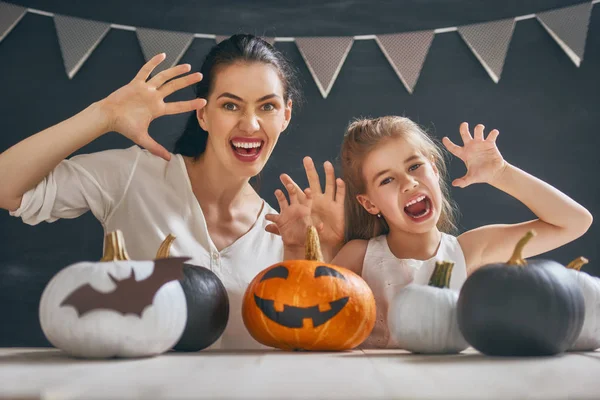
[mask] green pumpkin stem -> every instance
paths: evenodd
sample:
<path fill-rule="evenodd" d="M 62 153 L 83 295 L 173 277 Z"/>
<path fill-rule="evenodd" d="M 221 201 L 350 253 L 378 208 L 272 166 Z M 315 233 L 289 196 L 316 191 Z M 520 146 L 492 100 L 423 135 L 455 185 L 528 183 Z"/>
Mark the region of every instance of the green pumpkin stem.
<path fill-rule="evenodd" d="M 588 263 L 590 261 L 584 257 L 579 257 L 574 260 L 570 262 L 567 266 L 567 268 L 572 269 L 579 271 L 582 267 L 584 265 Z"/>
<path fill-rule="evenodd" d="M 522 253 L 525 246 L 530 239 L 537 235 L 534 230 L 530 230 L 521 238 L 517 244 L 513 253 L 510 259 L 508 260 L 507 265 L 523 266 L 527 265 L 526 259 L 523 259 Z"/>
<path fill-rule="evenodd" d="M 120 230 L 116 230 L 107 234 L 105 237 L 104 249 L 103 256 L 100 261 L 103 262 L 113 261 L 130 260 L 130 258 L 126 251 L 124 239 L 122 232 Z"/>
<path fill-rule="evenodd" d="M 171 245 L 175 239 L 177 237 L 173 236 L 175 235 L 169 234 L 161 244 L 158 250 L 155 258 L 158 259 L 164 258 L 168 258 L 170 255 L 170 249 Z"/>
<path fill-rule="evenodd" d="M 438 261 L 432 274 L 428 285 L 439 288 L 449 288 L 450 279 L 454 263 L 449 261 Z"/>
<path fill-rule="evenodd" d="M 305 248 L 305 259 L 310 260 L 322 262 L 324 261 L 323 256 L 321 251 L 319 239 L 317 231 L 315 227 L 311 225 L 307 229 L 306 241 Z"/>

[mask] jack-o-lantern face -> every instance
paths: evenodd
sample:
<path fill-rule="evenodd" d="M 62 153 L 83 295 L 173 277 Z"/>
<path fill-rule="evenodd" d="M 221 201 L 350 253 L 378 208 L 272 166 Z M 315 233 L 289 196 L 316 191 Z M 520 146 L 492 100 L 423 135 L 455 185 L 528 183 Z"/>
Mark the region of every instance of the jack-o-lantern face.
<path fill-rule="evenodd" d="M 375 321 L 375 301 L 371 290 L 363 279 L 351 271 L 341 267 L 312 260 L 293 260 L 275 264 L 259 273 L 248 286 L 243 300 L 243 319 L 248 330 L 255 339 L 264 345 L 289 350 L 342 350 L 354 348 L 367 338 L 373 328 Z"/>
<path fill-rule="evenodd" d="M 348 303 L 350 296 L 346 296 L 333 300 L 326 299 L 316 305 L 303 307 L 293 306 L 289 305 L 290 303 L 284 303 L 282 312 L 275 309 L 275 300 L 268 300 L 261 297 L 254 293 L 254 299 L 256 304 L 266 317 L 275 322 L 285 327 L 292 328 L 302 328 L 305 320 L 312 321 L 312 326 L 317 327 L 322 325 L 339 313 Z M 268 270 L 259 281 L 263 282 L 269 279 L 287 279 L 289 275 L 289 269 L 284 265 L 279 265 Z M 343 274 L 335 269 L 324 265 L 318 265 L 314 270 L 314 278 L 325 277 L 332 277 L 337 279 L 346 280 Z M 327 290 L 317 291 L 323 294 L 327 297 Z M 319 280 L 315 279 L 315 286 L 319 284 Z M 324 284 L 331 285 L 331 281 Z M 329 308 L 323 312 L 321 309 Z M 322 306 L 327 303 L 329 306 Z M 263 283 L 262 287 L 267 286 Z"/>

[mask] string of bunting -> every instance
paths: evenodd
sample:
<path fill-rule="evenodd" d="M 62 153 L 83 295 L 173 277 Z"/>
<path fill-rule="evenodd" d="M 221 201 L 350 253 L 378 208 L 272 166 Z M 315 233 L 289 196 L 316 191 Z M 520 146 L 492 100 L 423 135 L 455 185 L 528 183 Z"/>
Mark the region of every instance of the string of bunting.
<path fill-rule="evenodd" d="M 264 37 L 269 43 L 282 42 L 295 42 L 323 98 L 327 98 L 354 42 L 358 40 L 375 40 L 379 47 L 408 92 L 412 94 L 420 75 L 421 70 L 435 35 L 451 32 L 457 32 L 479 61 L 495 83 L 499 82 L 516 21 L 536 18 L 578 68 L 582 63 L 592 7 L 600 1 L 594 0 L 570 6 L 542 12 L 505 19 L 461 26 L 401 33 L 335 37 Z M 166 52 L 167 59 L 157 68 L 156 72 L 176 65 L 195 38 L 214 40 L 218 43 L 229 36 L 200 33 L 177 32 L 122 25 L 56 14 L 0 1 L 0 43 L 28 12 L 53 18 L 65 68 L 66 73 L 71 80 L 102 40 L 111 29 L 135 31 L 146 61 L 159 52 Z"/>

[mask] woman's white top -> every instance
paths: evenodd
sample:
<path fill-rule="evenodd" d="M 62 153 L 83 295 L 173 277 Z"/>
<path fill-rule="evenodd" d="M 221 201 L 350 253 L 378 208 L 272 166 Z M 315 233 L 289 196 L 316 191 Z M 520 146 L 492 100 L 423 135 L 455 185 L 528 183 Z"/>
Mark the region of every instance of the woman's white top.
<path fill-rule="evenodd" d="M 388 244 L 386 235 L 381 235 L 369 240 L 363 263 L 362 276 L 373 292 L 376 303 L 376 323 L 370 336 L 361 344 L 361 348 L 393 348 L 397 346 L 390 337 L 387 319 L 387 315 L 389 303 L 400 289 L 411 283 L 427 285 L 434 269 L 436 261 L 449 261 L 454 262 L 450 282 L 450 288 L 459 292 L 467 276 L 465 258 L 457 238 L 443 232 L 436 255 L 427 260 L 399 259 L 391 251 Z"/>
<path fill-rule="evenodd" d="M 192 257 L 189 263 L 209 268 L 221 279 L 227 290 L 230 304 L 229 322 L 222 337 L 210 348 L 239 349 L 265 348 L 250 336 L 243 323 L 241 313 L 243 295 L 249 283 L 260 271 L 283 259 L 283 243 L 280 237 L 265 231 L 265 226 L 271 223 L 264 218 L 267 213 L 278 213 L 265 201 L 257 220 L 250 230 L 228 247 L 218 251 L 210 237 L 202 210 L 193 192 L 183 157 L 174 154 L 168 162 L 137 146 L 133 146 L 126 149 L 109 150 L 90 154 L 78 155 L 63 161 L 35 187 L 24 194 L 20 207 L 9 215 L 22 218 L 26 224 L 35 225 L 43 221 L 53 222 L 60 218 L 75 218 L 90 210 L 102 225 L 105 234 L 118 229 L 122 231 L 129 256 L 134 260 L 153 260 L 161 243 L 170 233 L 176 236 L 170 251 L 171 256 L 185 256 Z"/>

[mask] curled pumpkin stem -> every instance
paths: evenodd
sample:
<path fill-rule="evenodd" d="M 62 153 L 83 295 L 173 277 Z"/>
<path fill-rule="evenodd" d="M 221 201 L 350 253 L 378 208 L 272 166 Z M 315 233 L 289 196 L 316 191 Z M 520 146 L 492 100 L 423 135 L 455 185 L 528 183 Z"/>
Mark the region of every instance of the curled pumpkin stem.
<path fill-rule="evenodd" d="M 122 233 L 120 230 L 116 230 L 107 234 L 105 237 L 104 249 L 103 256 L 100 261 L 103 262 L 113 261 L 130 260 L 130 258 L 126 250 L 124 238 Z"/>
<path fill-rule="evenodd" d="M 307 232 L 305 248 L 305 259 L 310 260 L 323 262 L 324 260 L 320 247 L 320 243 L 317 231 L 315 227 L 311 225 L 307 228 Z"/>
<path fill-rule="evenodd" d="M 574 260 L 570 262 L 567 266 L 567 268 L 572 269 L 579 271 L 582 267 L 584 265 L 588 263 L 590 261 L 584 257 L 579 257 Z"/>
<path fill-rule="evenodd" d="M 528 243 L 530 239 L 537 235 L 534 230 L 530 230 L 519 240 L 511 257 L 506 264 L 510 265 L 523 266 L 528 265 L 522 255 L 524 247 Z"/>
<path fill-rule="evenodd" d="M 432 274 L 428 285 L 431 286 L 441 288 L 449 288 L 450 279 L 454 263 L 449 261 L 438 261 Z"/>
<path fill-rule="evenodd" d="M 158 250 L 156 255 L 156 259 L 167 258 L 170 256 L 170 248 L 172 244 L 176 237 L 172 234 L 169 234 L 161 244 Z"/>

